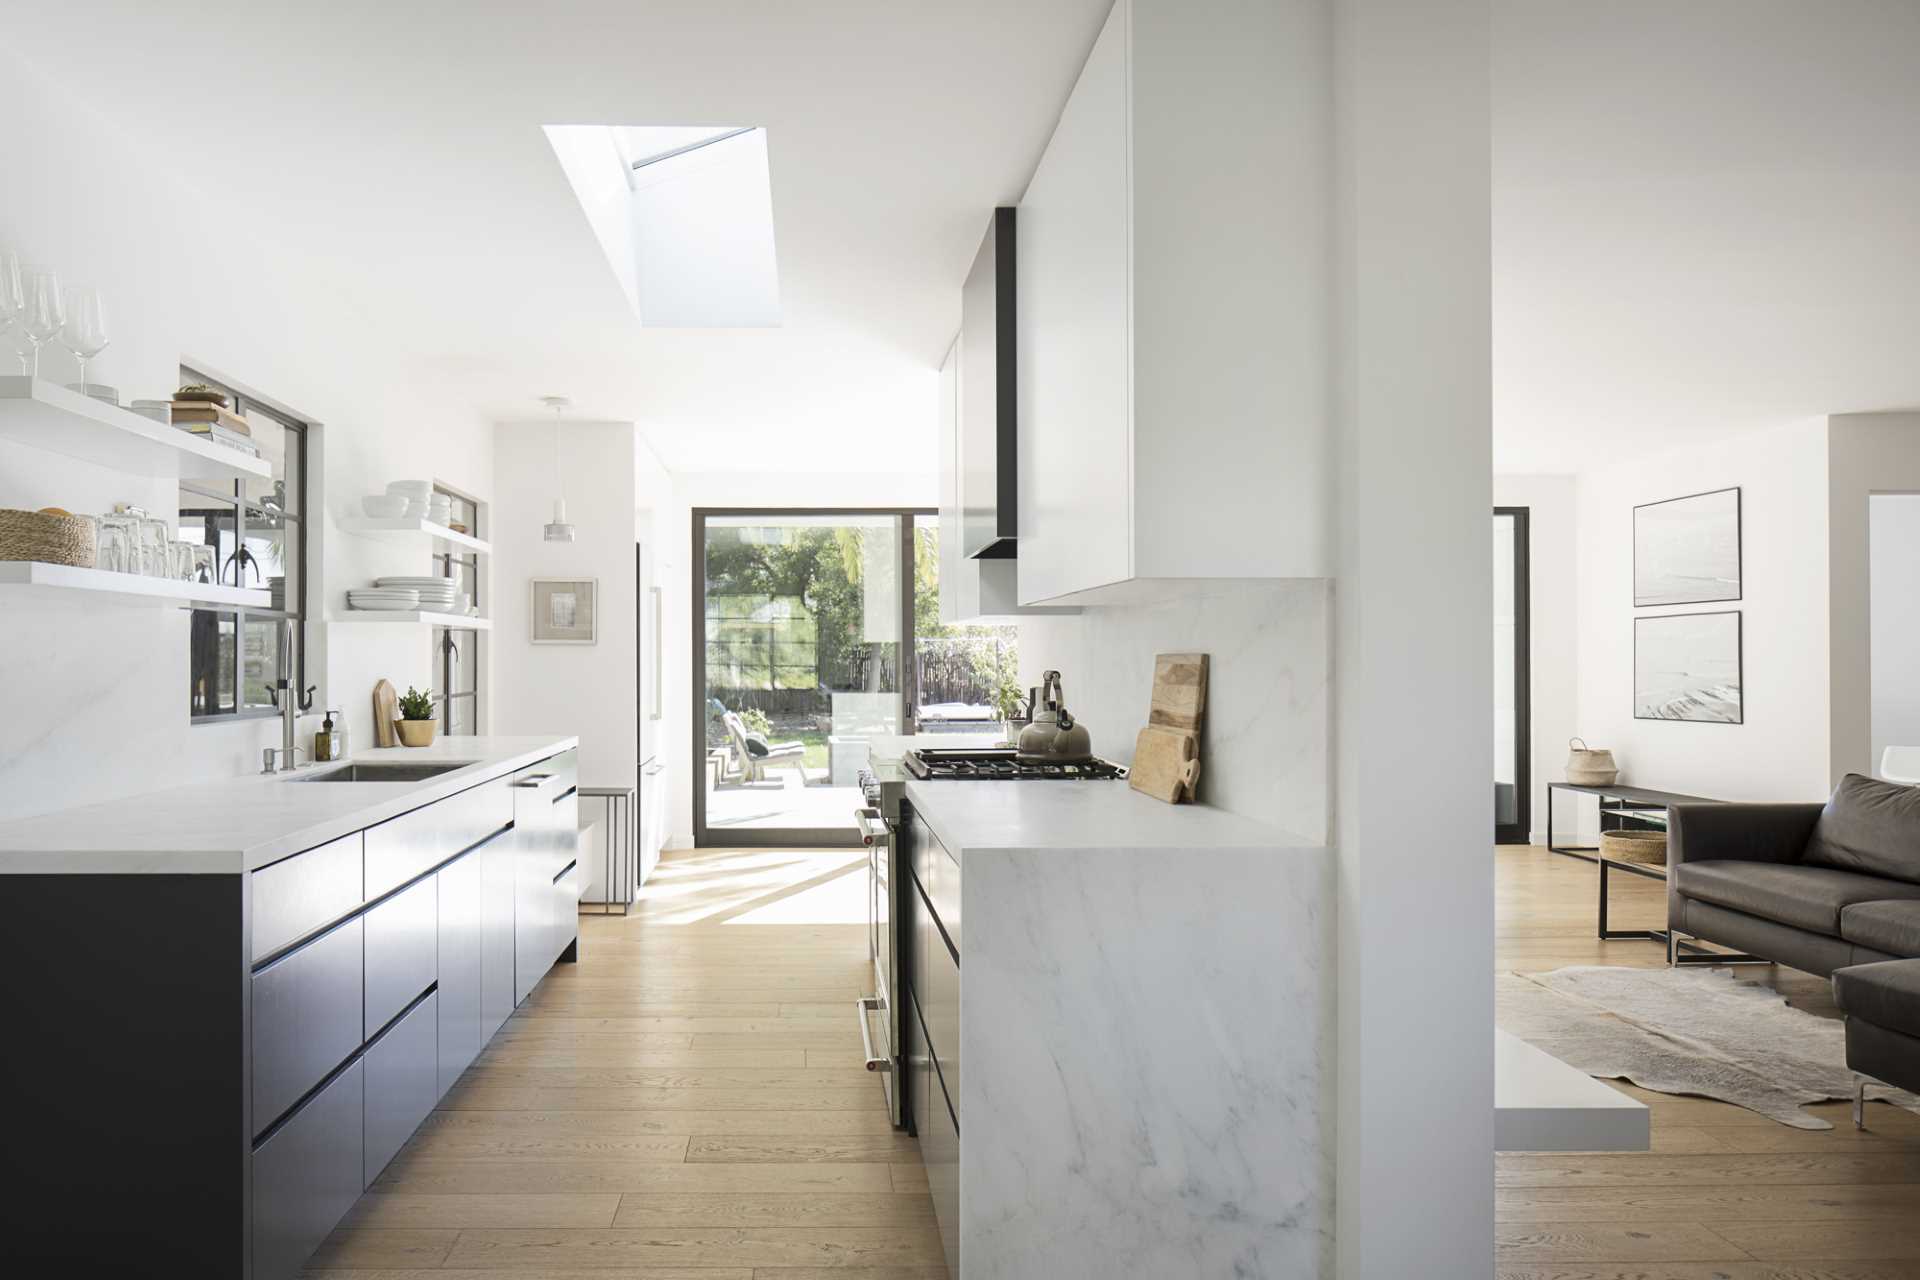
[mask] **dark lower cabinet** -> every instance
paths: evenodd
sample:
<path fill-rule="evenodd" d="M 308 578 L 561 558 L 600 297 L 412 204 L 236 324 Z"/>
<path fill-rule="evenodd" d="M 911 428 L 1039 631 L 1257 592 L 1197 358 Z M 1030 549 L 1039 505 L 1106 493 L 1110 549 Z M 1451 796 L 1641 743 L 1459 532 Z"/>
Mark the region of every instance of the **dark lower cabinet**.
<path fill-rule="evenodd" d="M 431 1111 L 439 1098 L 437 1048 L 438 993 L 428 993 L 369 1045 L 364 1052 L 365 1096 L 364 1125 L 364 1183 L 370 1186 Z"/>
<path fill-rule="evenodd" d="M 284 1112 L 361 1047 L 363 1040 L 363 919 L 357 915 L 254 972 L 250 978 L 253 1130 L 256 1135 L 276 1122 Z"/>
<path fill-rule="evenodd" d="M 961 925 L 960 867 L 917 813 L 906 823 L 907 863 L 912 879 L 911 891 L 905 896 L 907 940 L 906 1068 L 909 1103 L 950 1275 L 959 1276 L 959 1157 Z"/>
<path fill-rule="evenodd" d="M 484 857 L 489 846 L 482 845 L 442 868 L 438 874 L 438 1057 L 436 1098 L 446 1093 L 478 1055 L 489 1036 L 483 1017 L 484 957 L 483 918 L 484 896 Z"/>
<path fill-rule="evenodd" d="M 299 1276 L 308 1258 L 359 1197 L 364 1187 L 363 1117 L 365 1104 L 365 1065 L 357 1059 L 299 1107 L 252 1154 L 252 1275 L 259 1280 Z"/>

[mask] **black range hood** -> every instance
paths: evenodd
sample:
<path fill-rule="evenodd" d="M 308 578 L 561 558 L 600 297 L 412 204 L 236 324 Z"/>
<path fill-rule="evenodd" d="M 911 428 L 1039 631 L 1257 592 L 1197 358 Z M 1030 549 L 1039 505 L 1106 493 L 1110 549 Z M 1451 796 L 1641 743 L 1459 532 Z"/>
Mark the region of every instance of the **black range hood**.
<path fill-rule="evenodd" d="M 965 281 L 962 303 L 958 452 L 959 499 L 963 556 L 980 559 L 1011 559 L 1017 555 L 1017 362 L 1015 316 L 1015 208 L 997 207 Z"/>

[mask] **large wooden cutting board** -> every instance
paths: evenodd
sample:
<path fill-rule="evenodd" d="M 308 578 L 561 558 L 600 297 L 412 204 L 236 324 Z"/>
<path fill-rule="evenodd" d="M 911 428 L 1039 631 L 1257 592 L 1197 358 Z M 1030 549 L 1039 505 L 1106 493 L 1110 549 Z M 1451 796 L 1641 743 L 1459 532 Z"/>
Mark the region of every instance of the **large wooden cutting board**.
<path fill-rule="evenodd" d="M 1177 653 L 1157 655 L 1148 726 L 1139 732 L 1128 779 L 1132 788 L 1170 804 L 1193 802 L 1200 767 L 1199 744 L 1204 717 L 1210 659 L 1207 654 Z"/>
<path fill-rule="evenodd" d="M 390 682 L 383 678 L 375 684 L 372 695 L 375 745 L 382 748 L 398 746 L 397 732 L 394 725 L 398 716 L 396 692 Z"/>

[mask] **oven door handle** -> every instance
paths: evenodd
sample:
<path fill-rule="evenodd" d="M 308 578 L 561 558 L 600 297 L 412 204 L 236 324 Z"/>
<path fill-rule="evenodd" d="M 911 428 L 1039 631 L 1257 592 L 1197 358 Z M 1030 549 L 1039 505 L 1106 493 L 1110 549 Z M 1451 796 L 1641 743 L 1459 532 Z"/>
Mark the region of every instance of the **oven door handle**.
<path fill-rule="evenodd" d="M 878 808 L 862 807 L 854 811 L 855 821 L 862 838 L 863 844 L 870 848 L 884 848 L 891 837 L 881 812 Z"/>
<path fill-rule="evenodd" d="M 882 1007 L 879 997 L 864 997 L 856 1000 L 857 1017 L 859 1021 L 865 1057 L 865 1069 L 870 1072 L 892 1072 L 892 1063 L 888 1058 L 876 1056 L 867 1014 Z"/>

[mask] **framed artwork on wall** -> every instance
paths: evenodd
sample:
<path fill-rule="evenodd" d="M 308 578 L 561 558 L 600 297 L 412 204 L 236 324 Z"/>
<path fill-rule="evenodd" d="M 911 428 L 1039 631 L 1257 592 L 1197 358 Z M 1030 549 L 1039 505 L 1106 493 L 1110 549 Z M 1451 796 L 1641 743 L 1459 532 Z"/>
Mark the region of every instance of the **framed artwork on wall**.
<path fill-rule="evenodd" d="M 1633 532 L 1633 587 L 1635 607 L 1735 601 L 1742 599 L 1741 490 L 1736 487 L 1635 506 Z"/>
<path fill-rule="evenodd" d="M 1634 619 L 1634 719 L 1733 724 L 1743 724 L 1742 616 L 1739 611 L 1643 616 Z"/>
<path fill-rule="evenodd" d="M 589 645 L 597 643 L 597 579 L 538 579 L 531 580 L 530 641 L 537 644 L 572 644 Z"/>

